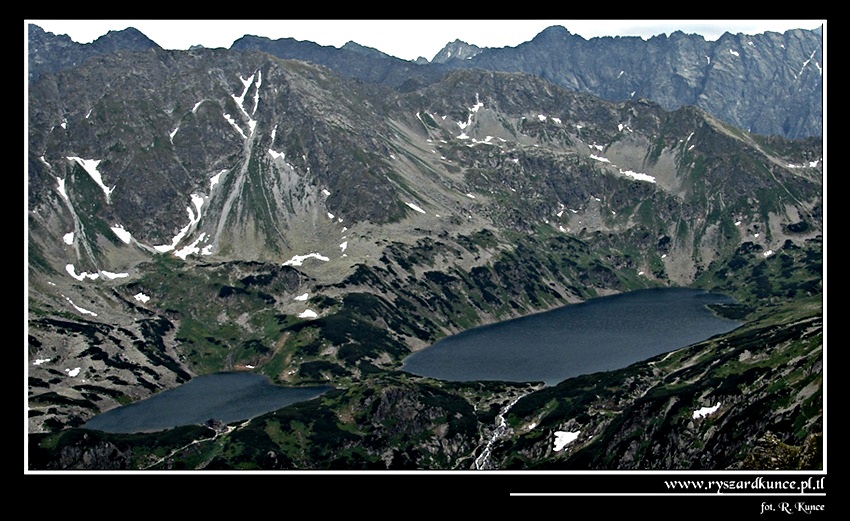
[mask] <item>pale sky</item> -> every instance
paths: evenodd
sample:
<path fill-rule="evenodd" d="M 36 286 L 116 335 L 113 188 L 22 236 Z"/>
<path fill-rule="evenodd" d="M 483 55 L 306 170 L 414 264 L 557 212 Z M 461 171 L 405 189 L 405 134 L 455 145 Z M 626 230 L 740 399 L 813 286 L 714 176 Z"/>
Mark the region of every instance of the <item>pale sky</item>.
<path fill-rule="evenodd" d="M 708 40 L 715 40 L 725 32 L 755 34 L 768 31 L 781 32 L 791 29 L 813 29 L 826 24 L 826 19 L 747 20 L 717 20 L 633 19 L 611 20 L 575 19 L 501 20 L 314 20 L 308 19 L 286 20 L 163 20 L 141 19 L 95 20 L 25 19 L 24 35 L 26 39 L 26 23 L 34 23 L 46 31 L 59 35 L 67 35 L 77 43 L 89 43 L 110 31 L 134 27 L 162 47 L 168 49 L 187 49 L 193 45 L 229 48 L 234 41 L 245 35 L 265 36 L 271 39 L 292 38 L 303 41 L 311 41 L 324 46 L 340 47 L 351 41 L 406 60 L 414 60 L 421 56 L 430 60 L 448 43 L 457 39 L 481 47 L 513 47 L 530 40 L 548 26 L 559 25 L 587 39 L 599 36 L 638 36 L 647 39 L 659 34 L 669 34 L 677 30 L 690 34 L 700 34 Z"/>

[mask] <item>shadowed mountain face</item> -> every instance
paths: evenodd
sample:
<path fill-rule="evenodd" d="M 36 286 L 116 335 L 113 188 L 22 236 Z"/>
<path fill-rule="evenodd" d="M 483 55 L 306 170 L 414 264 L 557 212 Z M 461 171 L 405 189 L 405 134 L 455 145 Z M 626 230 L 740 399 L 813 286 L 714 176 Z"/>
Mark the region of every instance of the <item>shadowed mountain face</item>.
<path fill-rule="evenodd" d="M 542 467 L 564 463 L 541 443 L 528 447 L 520 432 L 547 410 L 551 429 L 566 429 L 575 387 L 560 387 L 554 402 L 536 400 L 534 385 L 450 385 L 397 373 L 404 357 L 450 333 L 603 295 L 654 286 L 694 286 L 728 293 L 740 303 L 737 318 L 753 322 L 752 330 L 647 370 L 610 376 L 623 393 L 588 392 L 581 415 L 635 466 L 688 468 L 701 457 L 680 444 L 654 457 L 628 446 L 628 432 L 647 425 L 669 399 L 694 407 L 737 378 L 754 393 L 724 414 L 753 424 L 732 434 L 737 448 L 775 431 L 783 444 L 802 447 L 806 430 L 818 430 L 820 307 L 814 304 L 822 293 L 823 145 L 820 138 L 792 139 L 748 133 L 693 105 L 672 110 L 644 99 L 615 102 L 571 90 L 533 74 L 464 68 L 403 82 L 405 89 L 356 79 L 323 65 L 250 50 L 131 48 L 113 43 L 110 52 L 93 53 L 82 63 L 31 78 L 28 103 L 28 339 L 29 423 L 32 434 L 64 436 L 96 413 L 176 386 L 196 375 L 225 370 L 253 370 L 285 385 L 332 384 L 346 394 L 330 394 L 310 412 L 317 424 L 305 423 L 322 456 L 308 454 L 281 438 L 264 441 L 218 466 L 270 453 L 269 468 L 318 468 L 330 461 L 359 468 L 470 468 L 499 409 L 528 393 L 531 399 L 517 411 L 510 451 L 487 465 Z M 134 465 L 91 439 L 94 448 L 67 439 L 39 465 L 73 468 L 85 459 L 104 465 Z M 636 423 L 622 424 L 590 411 L 632 408 Z M 670 418 L 655 429 L 659 439 L 678 429 L 705 429 Z M 791 395 L 774 399 L 762 384 L 782 376 Z M 596 452 L 569 464 L 618 467 Z M 352 58 L 389 60 L 373 50 L 349 46 Z M 716 447 L 711 465 L 736 466 L 744 456 L 721 458 Z M 298 409 L 265 432 L 301 422 Z M 787 352 L 812 363 L 783 366 Z M 712 351 L 726 366 L 699 365 Z M 548 31 L 534 41 L 563 38 L 561 31 Z M 659 401 L 639 402 L 650 388 Z M 364 452 L 345 452 L 366 441 Z"/>

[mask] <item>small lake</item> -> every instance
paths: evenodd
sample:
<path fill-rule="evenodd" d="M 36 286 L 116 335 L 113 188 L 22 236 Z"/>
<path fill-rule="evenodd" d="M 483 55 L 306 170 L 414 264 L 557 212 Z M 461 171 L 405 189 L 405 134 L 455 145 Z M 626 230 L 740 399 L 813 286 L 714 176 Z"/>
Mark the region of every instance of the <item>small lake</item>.
<path fill-rule="evenodd" d="M 476 328 L 442 339 L 431 346 L 413 354 L 404 361 L 402 370 L 418 375 L 451 381 L 496 380 L 518 382 L 542 381 L 548 385 L 554 385 L 574 376 L 618 369 L 735 329 L 740 322 L 719 317 L 706 306 L 713 304 L 732 304 L 735 300 L 723 295 L 685 288 L 658 288 L 631 292 L 598 298 L 540 313 Z"/>
<path fill-rule="evenodd" d="M 116 408 L 93 417 L 82 428 L 114 433 L 130 433 L 159 431 L 185 425 L 202 424 L 211 419 L 219 420 L 226 423 L 250 419 L 295 403 L 312 399 L 332 389 L 332 387 L 295 388 L 276 386 L 266 377 L 248 372 L 224 372 L 196 377 L 183 385 L 160 393 L 139 402 Z"/>

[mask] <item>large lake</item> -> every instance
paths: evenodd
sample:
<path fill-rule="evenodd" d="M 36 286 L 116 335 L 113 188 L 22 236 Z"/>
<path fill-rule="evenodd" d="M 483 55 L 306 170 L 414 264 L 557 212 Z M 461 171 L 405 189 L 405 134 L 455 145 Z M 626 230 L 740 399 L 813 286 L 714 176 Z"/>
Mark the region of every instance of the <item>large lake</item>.
<path fill-rule="evenodd" d="M 452 381 L 497 380 L 519 382 L 540 380 L 551 386 L 573 376 L 622 368 L 636 362 L 695 343 L 736 328 L 741 323 L 716 316 L 707 306 L 711 304 L 733 303 L 732 298 L 699 290 L 666 288 L 637 291 L 595 299 L 545 312 L 477 328 L 446 338 L 406 359 L 401 369 L 410 373 Z M 321 395 L 332 387 L 292 388 L 273 385 L 266 377 L 246 372 L 228 372 L 197 377 L 177 388 L 162 392 L 145 400 L 108 411 L 89 420 L 83 428 L 116 433 L 151 432 L 185 425 L 202 424 L 211 419 L 229 423 L 248 419 Z"/>
<path fill-rule="evenodd" d="M 162 392 L 142 401 L 107 411 L 89 420 L 82 428 L 117 433 L 152 432 L 185 425 L 202 424 L 211 419 L 219 420 L 228 423 L 249 419 L 287 406 L 294 403 L 311 399 L 328 391 L 332 387 L 290 388 L 273 385 L 266 377 L 249 372 L 226 372 L 197 377 L 176 388 Z"/>
<path fill-rule="evenodd" d="M 402 370 L 418 375 L 453 381 L 495 380 L 517 382 L 540 381 L 552 386 L 574 376 L 623 368 L 634 363 L 731 331 L 739 326 L 739 322 L 718 317 L 707 306 L 711 304 L 726 304 L 735 302 L 727 296 L 683 288 L 662 288 L 636 291 L 593 299 L 545 312 L 469 330 L 443 339 L 429 347 L 410 356 L 404 362 Z"/>

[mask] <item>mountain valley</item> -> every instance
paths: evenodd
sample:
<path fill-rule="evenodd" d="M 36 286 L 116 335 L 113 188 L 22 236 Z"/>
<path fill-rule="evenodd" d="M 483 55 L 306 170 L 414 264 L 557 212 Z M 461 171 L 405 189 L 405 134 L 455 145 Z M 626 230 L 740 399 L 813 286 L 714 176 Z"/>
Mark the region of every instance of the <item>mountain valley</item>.
<path fill-rule="evenodd" d="M 532 73 L 449 67 L 425 81 L 415 71 L 403 87 L 372 81 L 325 66 L 252 48 L 165 50 L 132 34 L 133 49 L 111 46 L 70 67 L 41 68 L 28 84 L 27 177 L 27 416 L 29 469 L 492 470 L 608 469 L 657 470 L 822 469 L 823 461 L 825 153 L 822 136 L 786 137 L 745 131 L 693 104 L 670 109 L 645 98 L 612 101 L 558 85 Z M 745 324 L 730 333 L 615 371 L 569 379 L 553 387 L 536 382 L 444 382 L 400 371 L 403 358 L 450 334 L 602 296 L 655 287 L 692 287 L 730 295 L 738 304 L 714 310 Z M 283 386 L 332 384 L 333 392 L 216 432 L 205 425 L 120 436 L 80 428 L 101 412 L 174 388 L 198 375 L 239 370 L 256 372 Z M 555 442 L 565 433 L 580 433 L 565 451 Z M 693 413 L 720 404 L 708 415 Z"/>

